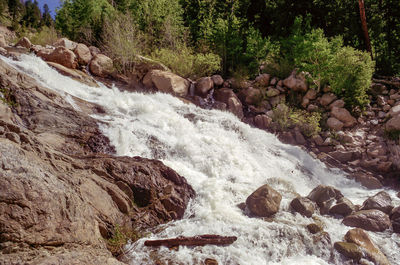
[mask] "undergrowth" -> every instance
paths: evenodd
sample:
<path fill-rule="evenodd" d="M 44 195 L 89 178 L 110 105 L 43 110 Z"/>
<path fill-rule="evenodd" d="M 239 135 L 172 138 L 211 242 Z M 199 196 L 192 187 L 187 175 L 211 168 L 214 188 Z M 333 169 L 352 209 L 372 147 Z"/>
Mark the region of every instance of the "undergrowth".
<path fill-rule="evenodd" d="M 125 252 L 124 247 L 127 243 L 131 243 L 136 241 L 145 236 L 145 235 L 132 228 L 129 228 L 124 226 L 116 225 L 114 229 L 114 231 L 113 236 L 108 239 L 106 239 L 107 249 L 115 256 L 119 256 Z"/>

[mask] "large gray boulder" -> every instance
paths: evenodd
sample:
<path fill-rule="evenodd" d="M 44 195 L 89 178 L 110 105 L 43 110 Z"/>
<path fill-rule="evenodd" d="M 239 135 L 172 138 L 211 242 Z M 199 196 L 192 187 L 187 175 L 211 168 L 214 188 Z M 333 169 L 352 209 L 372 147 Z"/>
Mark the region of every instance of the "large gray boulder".
<path fill-rule="evenodd" d="M 154 88 L 161 92 L 168 93 L 179 96 L 186 96 L 188 93 L 190 82 L 187 80 L 177 75 L 170 72 L 159 70 L 150 70 L 143 79 L 143 83 L 146 87 L 150 88 Z"/>
<path fill-rule="evenodd" d="M 102 77 L 106 77 L 110 75 L 114 72 L 113 62 L 112 59 L 102 54 L 98 54 L 93 57 L 93 58 L 90 63 L 89 68 L 92 74 L 96 76 Z"/>

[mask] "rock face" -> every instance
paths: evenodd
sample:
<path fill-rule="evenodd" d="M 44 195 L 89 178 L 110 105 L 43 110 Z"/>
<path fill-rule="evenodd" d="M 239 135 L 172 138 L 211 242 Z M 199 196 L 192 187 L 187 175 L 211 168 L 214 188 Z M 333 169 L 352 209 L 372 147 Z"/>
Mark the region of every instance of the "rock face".
<path fill-rule="evenodd" d="M 206 97 L 210 90 L 214 87 L 214 83 L 211 77 L 203 77 L 196 81 L 195 88 L 195 94 L 202 97 Z"/>
<path fill-rule="evenodd" d="M 85 65 L 89 64 L 89 63 L 92 58 L 92 57 L 91 53 L 89 49 L 85 44 L 79 43 L 74 50 L 74 52 L 78 60 L 78 63 L 81 65 Z"/>
<path fill-rule="evenodd" d="M 48 64 L 49 65 L 55 69 L 60 73 L 66 76 L 68 76 L 78 81 L 91 86 L 97 87 L 98 85 L 92 77 L 88 75 L 81 71 L 75 69 L 71 69 L 56 63 L 52 62 L 47 62 Z"/>
<path fill-rule="evenodd" d="M 146 75 L 143 80 L 143 84 L 148 88 L 154 88 L 161 92 L 170 93 L 179 96 L 186 96 L 188 92 L 189 86 L 190 85 L 189 81 L 181 77 L 170 72 L 159 70 L 150 70 Z"/>
<path fill-rule="evenodd" d="M 251 213 L 259 217 L 269 217 L 273 215 L 279 211 L 280 204 L 282 197 L 280 194 L 268 185 L 267 184 L 260 187 L 247 198 L 246 203 L 247 208 L 249 209 Z"/>
<path fill-rule="evenodd" d="M 336 250 L 347 258 L 352 259 L 358 262 L 362 257 L 363 255 L 363 253 L 359 246 L 357 244 L 345 242 L 336 242 L 334 245 L 335 250 Z"/>
<path fill-rule="evenodd" d="M 241 102 L 234 92 L 231 89 L 227 88 L 221 88 L 223 89 L 216 90 L 214 94 L 214 98 L 218 101 L 225 103 L 227 106 L 229 111 L 230 111 L 234 114 L 240 119 L 242 119 L 244 115 L 243 112 L 243 106 Z"/>
<path fill-rule="evenodd" d="M 303 76 L 299 75 L 297 75 L 294 73 L 292 73 L 289 77 L 284 80 L 283 81 L 283 85 L 294 91 L 302 92 L 306 92 L 308 88 L 306 81 L 306 80 Z"/>
<path fill-rule="evenodd" d="M 48 55 L 44 55 L 44 60 L 52 62 L 57 63 L 64 66 L 68 68 L 75 69 L 77 65 L 77 60 L 75 55 L 71 50 L 67 49 L 64 47 L 57 47 L 56 49 L 49 54 Z"/>
<path fill-rule="evenodd" d="M 343 223 L 348 226 L 361 228 L 368 231 L 378 232 L 382 232 L 390 228 L 391 223 L 388 215 L 383 212 L 379 210 L 363 210 L 354 213 L 344 218 Z"/>
<path fill-rule="evenodd" d="M 1 34 L 0 35 L 0 47 L 3 48 L 7 46 L 7 43 L 4 36 Z"/>
<path fill-rule="evenodd" d="M 94 56 L 94 57 L 91 61 L 89 66 L 91 73 L 92 73 L 97 76 L 102 77 L 106 77 L 112 73 L 114 71 L 112 59 L 102 54 L 98 54 Z"/>
<path fill-rule="evenodd" d="M 0 183 L 0 264 L 120 264 L 107 250 L 104 240 L 113 236 L 117 226 L 133 229 L 147 228 L 182 217 L 187 204 L 194 192 L 185 179 L 159 161 L 141 158 L 117 157 L 111 155 L 114 151 L 107 138 L 100 133 L 97 123 L 89 114 L 101 113 L 101 107 L 82 101 L 76 101 L 82 111 L 77 112 L 59 95 L 43 87 L 31 78 L 0 61 L 0 85 L 8 88 L 15 99 L 15 107 L 12 112 L 8 105 L 0 101 Z"/>
<path fill-rule="evenodd" d="M 345 240 L 350 243 L 357 244 L 355 245 L 359 246 L 363 253 L 363 256 L 374 263 L 374 264 L 381 265 L 390 265 L 390 264 L 386 257 L 372 241 L 368 235 L 364 230 L 357 228 L 356 229 L 352 229 L 347 232 L 345 236 Z"/>
<path fill-rule="evenodd" d="M 363 204 L 361 210 L 366 210 L 375 209 L 380 210 L 386 213 L 386 214 L 390 214 L 393 208 L 392 204 L 392 200 L 390 196 L 387 192 L 383 191 L 382 191 L 367 199 Z"/>
<path fill-rule="evenodd" d="M 291 201 L 290 205 L 293 210 L 300 213 L 302 215 L 307 217 L 311 217 L 315 211 L 315 205 L 312 201 L 307 198 L 301 197 L 297 197 Z"/>
<path fill-rule="evenodd" d="M 400 233 L 400 206 L 397 207 L 392 210 L 392 211 L 390 216 L 392 224 L 393 230 L 396 233 Z"/>

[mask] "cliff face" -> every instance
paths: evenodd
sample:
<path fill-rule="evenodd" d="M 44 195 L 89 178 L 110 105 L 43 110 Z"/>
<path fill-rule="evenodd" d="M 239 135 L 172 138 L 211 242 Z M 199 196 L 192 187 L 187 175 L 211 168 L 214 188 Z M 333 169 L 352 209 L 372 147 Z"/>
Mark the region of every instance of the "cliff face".
<path fill-rule="evenodd" d="M 78 112 L 59 95 L 42 86 L 28 76 L 10 67 L 0 60 L 0 86 L 4 97 L 0 105 L 0 264 L 120 264 L 107 250 L 105 240 L 113 236 L 117 227 L 124 227 L 130 229 L 144 229 L 182 217 L 187 204 L 194 192 L 185 179 L 159 161 L 140 158 L 116 157 L 112 155 L 114 151 L 107 138 L 100 133 L 97 122 L 89 114 L 100 114 L 104 111 L 98 106 L 83 101 L 75 100 L 82 111 Z"/>

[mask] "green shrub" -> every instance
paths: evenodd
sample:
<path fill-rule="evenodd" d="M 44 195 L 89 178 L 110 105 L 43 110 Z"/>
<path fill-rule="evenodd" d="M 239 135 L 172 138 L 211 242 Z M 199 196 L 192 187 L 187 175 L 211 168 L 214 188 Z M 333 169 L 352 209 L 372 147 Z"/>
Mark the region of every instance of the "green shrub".
<path fill-rule="evenodd" d="M 305 136 L 310 137 L 317 134 L 321 132 L 320 122 L 321 120 L 321 114 L 317 112 L 310 113 L 304 110 L 294 109 L 289 108 L 286 104 L 279 104 L 273 111 L 273 121 L 278 123 L 280 130 L 286 130 L 290 128 L 298 127 Z"/>
<path fill-rule="evenodd" d="M 114 229 L 114 232 L 112 237 L 106 240 L 106 244 L 108 249 L 114 256 L 118 256 L 124 253 L 123 249 L 124 247 L 129 241 L 134 242 L 144 236 L 133 229 L 116 225 Z"/>
<path fill-rule="evenodd" d="M 57 42 L 58 36 L 57 31 L 54 29 L 56 28 L 44 26 L 38 32 L 34 33 L 29 37 L 32 43 L 37 45 L 41 45 L 44 46 L 53 44 L 56 40 Z"/>
<path fill-rule="evenodd" d="M 337 53 L 332 60 L 330 71 L 330 78 L 329 82 L 334 93 L 340 97 L 343 97 L 347 106 L 351 107 L 358 106 L 362 107 L 368 103 L 368 99 L 367 92 L 370 87 L 372 76 L 374 72 L 374 63 L 368 53 L 360 51 L 350 47 L 342 47 Z"/>
<path fill-rule="evenodd" d="M 192 49 L 188 47 L 184 44 L 181 44 L 179 48 L 172 50 L 167 48 L 163 48 L 155 51 L 151 54 L 151 58 L 165 65 L 169 68 L 175 73 L 183 77 L 194 79 L 204 76 L 208 76 L 221 70 L 221 60 L 219 56 L 215 54 L 211 53 L 194 53 Z"/>

